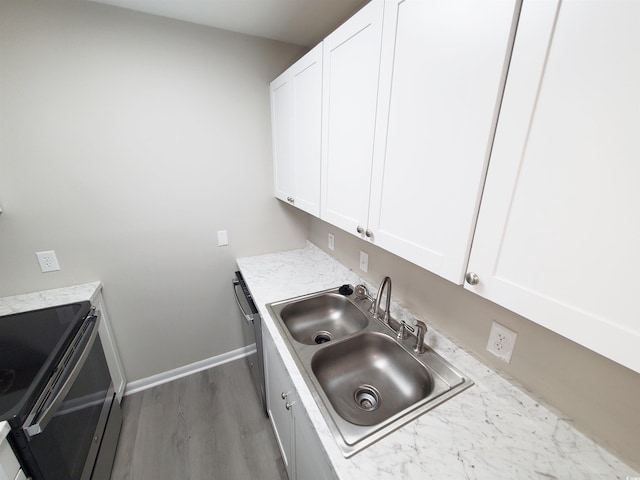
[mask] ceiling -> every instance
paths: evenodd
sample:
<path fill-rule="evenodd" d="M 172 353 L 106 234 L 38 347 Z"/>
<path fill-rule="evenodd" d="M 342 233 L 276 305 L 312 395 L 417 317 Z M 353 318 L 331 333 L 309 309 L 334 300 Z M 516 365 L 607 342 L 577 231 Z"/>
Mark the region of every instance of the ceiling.
<path fill-rule="evenodd" d="M 181 20 L 246 34 L 310 47 L 314 46 L 369 0 L 89 0 L 96 2 Z"/>

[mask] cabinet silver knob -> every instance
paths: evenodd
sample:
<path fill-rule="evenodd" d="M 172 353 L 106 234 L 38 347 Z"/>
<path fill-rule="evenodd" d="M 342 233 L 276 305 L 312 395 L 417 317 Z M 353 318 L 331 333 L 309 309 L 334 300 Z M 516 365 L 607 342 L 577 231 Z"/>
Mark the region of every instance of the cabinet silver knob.
<path fill-rule="evenodd" d="M 364 228 L 362 226 L 358 225 L 356 229 L 359 234 L 362 234 L 364 232 Z"/>
<path fill-rule="evenodd" d="M 285 405 L 285 407 L 287 410 L 291 410 L 292 407 L 295 402 L 289 403 L 288 401 Z"/>
<path fill-rule="evenodd" d="M 288 394 L 289 393 L 282 392 L 281 395 L 281 397 L 284 401 L 287 398 Z"/>
<path fill-rule="evenodd" d="M 367 238 L 371 238 L 373 236 L 373 232 L 369 229 L 368 228 L 365 232 L 365 234 Z"/>
<path fill-rule="evenodd" d="M 468 272 L 465 277 L 465 281 L 470 285 L 477 285 L 479 282 L 479 277 L 476 273 L 472 272 Z"/>

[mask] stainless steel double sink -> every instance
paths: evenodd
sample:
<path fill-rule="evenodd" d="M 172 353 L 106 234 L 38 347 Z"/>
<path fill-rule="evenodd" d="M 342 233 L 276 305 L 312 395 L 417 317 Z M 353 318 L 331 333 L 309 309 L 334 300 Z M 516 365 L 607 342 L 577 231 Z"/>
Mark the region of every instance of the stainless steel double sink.
<path fill-rule="evenodd" d="M 349 457 L 398 428 L 471 386 L 473 382 L 428 347 L 424 354 L 416 354 L 411 348 L 416 338 L 400 339 L 392 328 L 378 320 L 372 315 L 373 301 L 369 296 L 355 296 L 352 288 L 342 289 L 343 294 L 336 288 L 274 303 L 267 306 L 281 334 L 287 341 L 287 345 L 345 457 Z"/>

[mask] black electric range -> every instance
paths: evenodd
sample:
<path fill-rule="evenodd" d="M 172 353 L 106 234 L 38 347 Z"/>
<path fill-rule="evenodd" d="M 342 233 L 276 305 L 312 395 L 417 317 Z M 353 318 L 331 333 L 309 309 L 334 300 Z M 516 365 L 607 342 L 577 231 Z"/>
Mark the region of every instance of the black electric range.
<path fill-rule="evenodd" d="M 98 335 L 101 314 L 92 308 L 88 301 L 69 304 L 0 317 L 0 421 L 6 420 L 11 428 L 7 438 L 25 474 L 35 480 L 93 480 L 109 478 L 122 418 L 102 345 Z"/>
<path fill-rule="evenodd" d="M 0 421 L 6 420 L 13 424 L 25 420 L 22 412 L 44 386 L 48 380 L 52 369 L 58 362 L 90 310 L 90 302 L 83 302 L 20 313 L 0 317 Z"/>

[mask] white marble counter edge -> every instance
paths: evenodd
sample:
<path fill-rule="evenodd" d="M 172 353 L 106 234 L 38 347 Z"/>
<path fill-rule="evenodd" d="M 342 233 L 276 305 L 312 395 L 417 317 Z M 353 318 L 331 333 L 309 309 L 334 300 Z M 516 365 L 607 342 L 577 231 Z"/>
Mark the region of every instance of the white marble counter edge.
<path fill-rule="evenodd" d="M 60 305 L 82 301 L 94 301 L 102 287 L 102 283 L 99 281 L 94 282 L 29 293 L 10 296 L 0 298 L 0 316 L 12 314 Z"/>
<path fill-rule="evenodd" d="M 266 288 L 252 289 L 265 325 L 272 337 L 299 394 L 300 398 L 334 468 L 340 478 L 361 478 L 363 474 L 373 478 L 394 478 L 401 474 L 405 478 L 424 475 L 425 471 L 414 468 L 412 456 L 417 456 L 417 443 L 410 443 L 405 450 L 401 442 L 413 442 L 429 424 L 429 413 L 423 416 L 348 460 L 342 456 L 317 405 L 284 341 L 269 314 L 265 304 L 338 286 L 336 282 L 357 284 L 364 282 L 361 278 L 309 242 L 305 249 L 238 259 L 238 266 L 252 275 L 269 275 L 274 269 L 285 270 L 296 261 L 306 262 L 310 268 L 302 278 L 290 277 L 291 283 L 284 290 L 272 285 Z M 447 407 L 459 402 L 474 389 L 491 396 L 492 401 L 500 403 L 503 416 L 509 421 L 536 422 L 545 435 L 552 431 L 555 446 L 557 436 L 570 437 L 573 447 L 559 444 L 558 448 L 567 449 L 566 457 L 554 451 L 539 452 L 541 456 L 549 456 L 543 463 L 550 470 L 562 474 L 575 474 L 575 470 L 594 475 L 605 474 L 620 478 L 636 475 L 628 466 L 577 431 L 566 421 L 554 414 L 442 335 L 430 328 L 425 342 L 475 381 L 475 386 L 434 410 L 446 414 Z M 397 318 L 413 318 L 412 314 L 400 305 L 394 304 L 392 311 Z M 429 463 L 431 478 L 446 478 L 447 473 Z M 571 459 L 571 450 L 582 452 L 585 458 Z M 548 474 L 539 471 L 530 474 L 530 478 L 543 477 Z M 497 477 L 509 478 L 513 471 L 506 471 Z M 469 475 L 465 472 L 470 478 L 484 478 L 480 475 Z M 480 458 L 475 457 L 470 460 L 481 462 Z M 415 464 L 424 463 L 417 458 Z"/>

